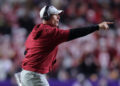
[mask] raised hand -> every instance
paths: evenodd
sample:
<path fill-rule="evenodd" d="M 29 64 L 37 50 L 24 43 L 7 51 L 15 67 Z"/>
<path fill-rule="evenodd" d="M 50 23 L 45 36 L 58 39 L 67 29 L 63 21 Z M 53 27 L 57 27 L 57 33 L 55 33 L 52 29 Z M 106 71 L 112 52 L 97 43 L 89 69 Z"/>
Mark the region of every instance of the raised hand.
<path fill-rule="evenodd" d="M 106 30 L 109 29 L 109 25 L 114 24 L 114 22 L 103 22 L 99 24 L 98 24 L 100 29 Z"/>

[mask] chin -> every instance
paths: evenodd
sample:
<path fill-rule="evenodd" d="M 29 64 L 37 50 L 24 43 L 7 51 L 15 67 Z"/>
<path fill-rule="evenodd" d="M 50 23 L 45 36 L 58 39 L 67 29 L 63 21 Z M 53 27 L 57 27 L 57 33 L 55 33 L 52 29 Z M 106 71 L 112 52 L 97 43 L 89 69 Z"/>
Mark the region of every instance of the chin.
<path fill-rule="evenodd" d="M 57 27 L 60 25 L 58 24 L 53 25 L 56 27 Z"/>
<path fill-rule="evenodd" d="M 56 23 L 52 24 L 52 26 L 57 27 L 59 26 L 59 23 Z"/>
<path fill-rule="evenodd" d="M 56 26 L 58 27 L 59 25 L 57 22 Z"/>

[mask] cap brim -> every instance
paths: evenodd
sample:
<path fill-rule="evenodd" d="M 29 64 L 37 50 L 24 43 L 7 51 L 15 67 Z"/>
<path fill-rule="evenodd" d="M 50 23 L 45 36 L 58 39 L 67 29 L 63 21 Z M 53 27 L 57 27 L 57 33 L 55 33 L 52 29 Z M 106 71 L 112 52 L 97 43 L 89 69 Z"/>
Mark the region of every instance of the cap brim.
<path fill-rule="evenodd" d="M 63 12 L 63 10 L 58 10 L 57 14 L 59 14 Z"/>

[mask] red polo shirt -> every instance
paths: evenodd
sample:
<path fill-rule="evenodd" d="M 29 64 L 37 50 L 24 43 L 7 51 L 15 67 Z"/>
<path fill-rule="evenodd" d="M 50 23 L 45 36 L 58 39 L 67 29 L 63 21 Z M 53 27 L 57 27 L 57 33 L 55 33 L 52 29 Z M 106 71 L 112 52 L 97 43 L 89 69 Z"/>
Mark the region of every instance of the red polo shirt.
<path fill-rule="evenodd" d="M 22 68 L 25 70 L 27 70 L 40 73 L 47 73 L 52 70 L 52 66 L 53 67 L 56 60 L 56 56 L 58 48 L 57 45 L 68 40 L 69 30 L 63 30 L 55 27 L 49 26 L 51 25 L 39 24 L 34 27 L 32 31 L 29 35 L 27 39 L 25 44 L 27 53 L 26 53 L 25 57 L 22 62 Z"/>

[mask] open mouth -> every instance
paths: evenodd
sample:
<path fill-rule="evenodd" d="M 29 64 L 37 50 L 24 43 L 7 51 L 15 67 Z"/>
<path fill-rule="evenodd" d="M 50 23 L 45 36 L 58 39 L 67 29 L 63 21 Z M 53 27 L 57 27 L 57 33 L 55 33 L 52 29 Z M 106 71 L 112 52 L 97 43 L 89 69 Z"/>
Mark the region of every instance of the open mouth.
<path fill-rule="evenodd" d="M 58 23 L 59 23 L 59 21 L 55 21 Z"/>

